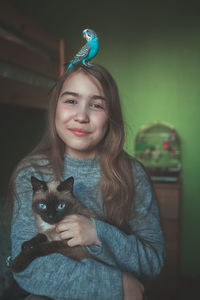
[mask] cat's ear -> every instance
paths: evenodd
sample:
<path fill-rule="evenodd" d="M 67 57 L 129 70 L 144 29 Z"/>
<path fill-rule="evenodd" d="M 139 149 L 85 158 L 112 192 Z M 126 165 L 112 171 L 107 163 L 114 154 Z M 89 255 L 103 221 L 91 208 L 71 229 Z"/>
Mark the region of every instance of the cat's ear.
<path fill-rule="evenodd" d="M 68 190 L 72 193 L 73 191 L 74 178 L 72 177 L 70 177 L 60 183 L 57 188 L 58 191 L 60 192 Z"/>
<path fill-rule="evenodd" d="M 35 192 L 39 190 L 45 191 L 47 190 L 47 186 L 45 182 L 40 180 L 33 176 L 31 176 L 31 181 L 34 193 Z"/>

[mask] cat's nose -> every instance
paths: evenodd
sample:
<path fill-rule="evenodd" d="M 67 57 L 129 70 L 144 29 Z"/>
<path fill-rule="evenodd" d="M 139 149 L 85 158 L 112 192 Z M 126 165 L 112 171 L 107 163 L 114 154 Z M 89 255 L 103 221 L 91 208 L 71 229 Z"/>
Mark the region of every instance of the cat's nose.
<path fill-rule="evenodd" d="M 48 217 L 51 221 L 52 220 L 55 218 L 55 213 L 50 213 L 49 215 L 48 213 Z"/>

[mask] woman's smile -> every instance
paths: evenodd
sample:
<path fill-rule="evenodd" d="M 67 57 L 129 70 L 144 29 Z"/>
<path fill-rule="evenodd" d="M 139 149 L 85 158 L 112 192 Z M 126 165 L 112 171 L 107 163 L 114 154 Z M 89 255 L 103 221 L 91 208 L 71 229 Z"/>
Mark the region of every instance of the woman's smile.
<path fill-rule="evenodd" d="M 81 128 L 69 128 L 69 129 L 72 133 L 73 134 L 80 137 L 83 137 L 88 135 L 92 133 L 91 132 L 83 129 Z"/>

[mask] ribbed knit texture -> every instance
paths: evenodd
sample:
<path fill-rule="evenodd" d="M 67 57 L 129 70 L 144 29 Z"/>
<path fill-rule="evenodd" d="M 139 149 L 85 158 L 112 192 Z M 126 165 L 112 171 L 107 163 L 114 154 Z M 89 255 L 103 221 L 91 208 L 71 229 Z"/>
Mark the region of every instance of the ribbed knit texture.
<path fill-rule="evenodd" d="M 152 193 L 152 189 L 147 177 L 143 169 L 137 161 L 133 160 L 133 171 L 135 190 L 135 195 L 136 209 L 140 217 L 134 218 L 130 220 L 130 224 L 135 234 L 127 235 L 115 227 L 103 221 L 93 219 L 98 238 L 101 244 L 100 246 L 87 246 L 88 250 L 106 263 L 104 264 L 92 259 L 85 259 L 80 262 L 75 261 L 60 254 L 53 254 L 43 257 L 35 259 L 22 273 L 15 274 L 15 278 L 23 288 L 33 294 L 44 295 L 57 300 L 66 299 L 93 300 L 123 300 L 122 277 L 122 272 L 125 271 L 131 273 L 144 283 L 159 274 L 164 262 L 165 254 L 165 249 L 162 232 L 159 223 L 158 208 Z M 16 187 L 17 195 L 20 201 L 20 206 L 19 213 L 17 213 L 17 201 L 15 201 L 14 216 L 11 233 L 12 249 L 12 257 L 15 257 L 20 251 L 22 243 L 37 234 L 37 230 L 31 208 L 32 200 L 32 190 L 30 180 L 31 175 L 34 174 L 38 179 L 45 180 L 49 180 L 51 175 L 31 167 L 19 172 L 16 181 Z M 100 168 L 98 158 L 82 159 L 77 159 L 65 155 L 63 171 L 63 179 L 72 176 L 74 177 L 74 194 L 82 203 L 91 208 L 102 217 L 103 216 L 101 195 L 99 183 L 100 177 Z"/>

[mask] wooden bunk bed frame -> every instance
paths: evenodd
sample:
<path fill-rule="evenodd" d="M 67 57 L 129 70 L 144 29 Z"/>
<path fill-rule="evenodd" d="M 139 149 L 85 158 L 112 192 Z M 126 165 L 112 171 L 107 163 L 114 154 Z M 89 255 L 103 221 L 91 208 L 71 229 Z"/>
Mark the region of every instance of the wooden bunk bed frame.
<path fill-rule="evenodd" d="M 3 103 L 46 109 L 48 105 L 48 94 L 55 81 L 62 75 L 64 62 L 69 61 L 72 56 L 73 52 L 66 46 L 66 42 L 55 38 L 48 33 L 38 25 L 33 23 L 24 16 L 5 0 L 0 0 L 0 103 Z"/>

